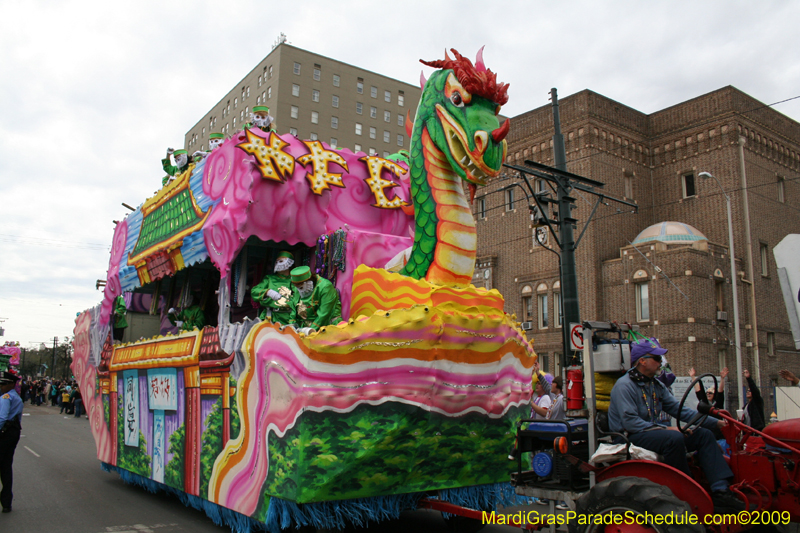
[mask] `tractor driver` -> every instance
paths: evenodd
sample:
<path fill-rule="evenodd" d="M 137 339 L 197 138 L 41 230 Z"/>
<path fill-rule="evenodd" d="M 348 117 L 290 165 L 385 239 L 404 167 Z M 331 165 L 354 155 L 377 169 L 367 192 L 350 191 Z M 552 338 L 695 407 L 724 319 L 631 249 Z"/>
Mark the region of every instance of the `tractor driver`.
<path fill-rule="evenodd" d="M 714 438 L 711 428 L 725 426 L 727 422 L 711 417 L 707 418 L 702 426 L 684 435 L 675 427 L 668 427 L 658 423 L 662 410 L 673 417 L 679 417 L 679 403 L 663 383 L 655 378 L 662 364 L 662 356 L 667 352 L 655 338 L 641 340 L 631 346 L 631 369 L 617 381 L 612 390 L 609 411 L 609 425 L 612 432 L 626 433 L 633 444 L 663 455 L 665 463 L 691 476 L 686 457 L 687 450 L 697 452 L 697 457 L 712 491 L 712 498 L 716 513 L 744 511 L 744 503 L 728 489 L 733 473 L 725 461 L 721 451 Z M 689 421 L 697 412 L 685 407 L 680 414 L 680 420 Z"/>

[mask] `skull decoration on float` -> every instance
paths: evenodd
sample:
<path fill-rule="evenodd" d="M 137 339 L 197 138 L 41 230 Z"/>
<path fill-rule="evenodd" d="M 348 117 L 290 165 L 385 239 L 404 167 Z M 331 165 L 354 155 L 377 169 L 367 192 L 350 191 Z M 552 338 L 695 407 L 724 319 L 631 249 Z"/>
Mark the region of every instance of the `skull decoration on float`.
<path fill-rule="evenodd" d="M 509 122 L 499 123 L 498 110 L 507 100 L 507 85 L 498 83 L 479 53 L 475 65 L 453 50 L 456 58 L 424 63 L 437 69 L 424 86 L 412 129 L 410 151 L 384 159 L 254 127 L 237 133 L 141 205 L 116 227 L 103 303 L 77 318 L 74 372 L 91 391 L 84 394 L 101 461 L 130 481 L 203 499 L 202 507 L 230 525 L 253 519 L 274 530 L 304 523 L 325 527 L 395 516 L 432 489 L 452 503 L 486 506 L 511 501 L 506 454 L 531 396 L 531 369 L 537 357 L 515 318 L 505 313 L 501 293 L 470 285 L 478 246 L 470 202 L 476 188 L 498 174 L 505 156 Z M 256 317 L 246 295 L 279 247 L 290 247 L 297 264 L 309 265 L 338 288 L 344 320 L 309 334 Z M 164 310 L 193 292 L 199 279 L 212 286 L 195 293 L 211 326 L 176 333 L 164 319 Z M 116 344 L 108 333 L 114 301 L 122 293 L 130 315 L 148 317 L 151 335 L 133 335 Z"/>

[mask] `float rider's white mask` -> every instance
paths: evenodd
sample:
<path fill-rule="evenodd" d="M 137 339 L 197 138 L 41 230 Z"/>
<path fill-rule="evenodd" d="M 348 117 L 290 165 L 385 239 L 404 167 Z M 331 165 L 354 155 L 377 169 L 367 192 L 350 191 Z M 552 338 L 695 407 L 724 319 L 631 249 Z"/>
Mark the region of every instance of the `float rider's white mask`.
<path fill-rule="evenodd" d="M 314 288 L 314 284 L 312 280 L 306 280 L 298 289 L 300 296 L 304 298 L 308 296 L 312 293 Z"/>
<path fill-rule="evenodd" d="M 267 127 L 271 121 L 270 120 L 268 114 L 267 116 L 261 115 L 254 115 L 253 119 L 253 123 L 258 127 Z"/>
<path fill-rule="evenodd" d="M 182 167 L 186 165 L 188 161 L 188 155 L 186 154 L 182 154 L 174 156 L 176 166 L 178 167 Z"/>
<path fill-rule="evenodd" d="M 210 139 L 209 142 L 209 146 L 210 150 L 213 150 L 219 146 L 223 145 L 224 139 Z"/>
<path fill-rule="evenodd" d="M 286 257 L 282 257 L 277 259 L 275 264 L 274 271 L 277 272 L 283 272 L 291 268 L 294 263 L 293 259 Z"/>

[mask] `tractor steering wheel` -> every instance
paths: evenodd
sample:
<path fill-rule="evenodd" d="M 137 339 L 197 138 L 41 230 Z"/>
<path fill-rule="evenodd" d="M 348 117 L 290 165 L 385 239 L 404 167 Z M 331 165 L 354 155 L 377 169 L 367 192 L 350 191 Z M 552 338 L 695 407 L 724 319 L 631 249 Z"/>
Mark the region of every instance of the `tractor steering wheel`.
<path fill-rule="evenodd" d="M 705 422 L 709 415 L 697 412 L 696 415 L 689 420 L 683 428 L 681 425 L 680 415 L 682 411 L 689 394 L 693 392 L 695 384 L 699 381 L 702 389 L 702 378 L 707 377 L 705 376 L 711 377 L 714 383 L 714 390 L 715 396 L 718 389 L 718 385 L 716 377 L 712 374 L 708 373 L 697 377 L 693 380 L 682 396 L 679 406 L 677 421 L 677 426 L 678 430 L 685 435 L 690 433 L 701 426 Z"/>

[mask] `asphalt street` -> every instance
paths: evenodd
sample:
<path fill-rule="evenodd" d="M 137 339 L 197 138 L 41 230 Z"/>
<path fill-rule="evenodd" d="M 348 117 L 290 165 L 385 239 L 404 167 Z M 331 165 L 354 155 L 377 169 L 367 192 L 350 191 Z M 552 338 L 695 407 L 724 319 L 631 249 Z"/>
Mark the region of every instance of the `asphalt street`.
<path fill-rule="evenodd" d="M 25 403 L 22 436 L 16 451 L 14 465 L 14 499 L 12 513 L 0 514 L 0 531 L 12 533 L 175 533 L 179 532 L 210 533 L 229 532 L 230 528 L 217 526 L 202 512 L 185 506 L 176 498 L 164 493 L 152 494 L 141 488 L 123 483 L 117 474 L 101 470 L 87 419 L 59 414 L 59 407 L 33 406 Z M 380 523 L 357 531 L 389 533 L 432 533 L 445 531 L 445 524 L 439 512 L 422 510 L 405 512 L 398 520 Z M 498 525 L 489 525 L 482 529 L 482 533 L 509 533 L 520 529 Z M 511 512 L 527 509 L 522 507 L 505 510 Z"/>

